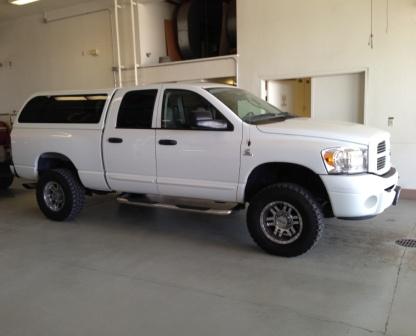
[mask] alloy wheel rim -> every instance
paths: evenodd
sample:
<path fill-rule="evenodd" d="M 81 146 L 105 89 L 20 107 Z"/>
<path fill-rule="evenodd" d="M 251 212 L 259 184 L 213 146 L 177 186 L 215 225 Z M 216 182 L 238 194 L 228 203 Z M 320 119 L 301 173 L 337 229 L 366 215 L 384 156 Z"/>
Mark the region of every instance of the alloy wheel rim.
<path fill-rule="evenodd" d="M 299 211 L 290 203 L 282 201 L 275 201 L 266 205 L 261 212 L 260 219 L 261 229 L 268 239 L 276 243 L 285 245 L 295 242 L 300 236 L 303 229 L 303 221 Z"/>
<path fill-rule="evenodd" d="M 46 205 L 51 211 L 58 212 L 64 207 L 65 201 L 65 195 L 64 191 L 62 187 L 59 183 L 52 181 L 50 181 L 45 185 L 43 195 L 44 200 Z"/>

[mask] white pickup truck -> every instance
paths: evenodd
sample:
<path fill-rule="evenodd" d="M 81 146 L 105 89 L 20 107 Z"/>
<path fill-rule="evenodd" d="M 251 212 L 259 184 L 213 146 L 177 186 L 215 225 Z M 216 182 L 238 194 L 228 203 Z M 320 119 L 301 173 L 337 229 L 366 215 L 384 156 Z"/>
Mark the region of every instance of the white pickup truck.
<path fill-rule="evenodd" d="M 322 234 L 325 216 L 352 219 L 368 218 L 379 214 L 396 202 L 399 196 L 398 174 L 390 163 L 390 138 L 387 132 L 355 124 L 325 122 L 296 117 L 280 110 L 244 90 L 224 85 L 201 83 L 197 84 L 166 84 L 96 91 L 52 92 L 36 94 L 28 100 L 18 115 L 12 133 L 12 146 L 13 170 L 17 176 L 36 181 L 37 199 L 40 209 L 50 219 L 59 221 L 73 219 L 84 206 L 85 195 L 117 191 L 119 202 L 215 214 L 227 214 L 236 209 L 247 209 L 248 230 L 259 246 L 270 253 L 282 256 L 298 256 L 313 247 Z"/>

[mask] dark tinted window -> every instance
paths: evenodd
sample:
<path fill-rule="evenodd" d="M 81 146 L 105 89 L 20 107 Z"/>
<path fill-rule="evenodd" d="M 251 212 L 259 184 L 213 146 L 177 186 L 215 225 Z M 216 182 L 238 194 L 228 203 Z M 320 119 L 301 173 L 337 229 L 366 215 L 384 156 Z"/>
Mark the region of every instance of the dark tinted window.
<path fill-rule="evenodd" d="M 153 111 L 157 93 L 157 90 L 140 90 L 138 91 L 133 91 L 126 93 L 121 103 L 117 121 L 117 128 L 138 129 L 147 129 L 152 127 L 152 121 Z"/>
<path fill-rule="evenodd" d="M 22 123 L 83 123 L 92 124 L 100 121 L 104 106 L 107 98 L 107 94 L 97 94 L 93 95 L 39 96 L 34 98 L 27 103 L 19 117 L 19 122 Z"/>
<path fill-rule="evenodd" d="M 220 130 L 232 130 L 232 126 L 218 110 L 204 98 L 195 92 L 184 90 L 173 90 L 166 90 L 164 95 L 162 121 L 162 128 L 169 129 L 181 129 L 202 130 L 215 129 L 210 127 L 201 127 L 201 121 L 208 123 L 207 126 L 214 122 L 222 122 L 227 124 L 225 129 L 217 129 Z"/>

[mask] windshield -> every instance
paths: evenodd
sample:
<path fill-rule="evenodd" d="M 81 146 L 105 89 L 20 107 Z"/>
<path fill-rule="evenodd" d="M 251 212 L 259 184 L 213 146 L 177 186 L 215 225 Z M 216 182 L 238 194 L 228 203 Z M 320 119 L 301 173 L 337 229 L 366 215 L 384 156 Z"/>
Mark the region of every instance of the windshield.
<path fill-rule="evenodd" d="M 251 124 L 267 123 L 281 121 L 294 116 L 289 114 L 290 113 L 280 111 L 279 109 L 254 95 L 246 91 L 241 89 L 222 87 L 215 88 L 207 88 L 206 90 L 217 98 L 229 108 L 244 121 Z"/>

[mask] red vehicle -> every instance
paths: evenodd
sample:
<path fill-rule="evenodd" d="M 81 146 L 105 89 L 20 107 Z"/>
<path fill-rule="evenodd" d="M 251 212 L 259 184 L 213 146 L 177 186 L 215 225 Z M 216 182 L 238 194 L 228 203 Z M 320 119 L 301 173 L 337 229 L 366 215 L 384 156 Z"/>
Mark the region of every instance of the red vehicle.
<path fill-rule="evenodd" d="M 0 190 L 4 190 L 9 188 L 13 181 L 13 175 L 10 169 L 11 156 L 10 155 L 10 130 L 9 126 L 5 123 L 0 121 Z"/>

